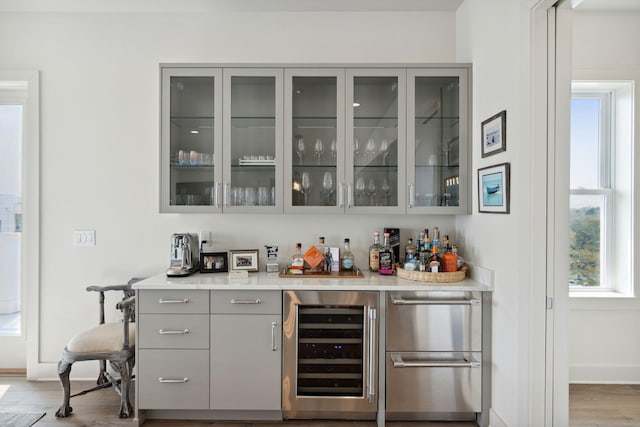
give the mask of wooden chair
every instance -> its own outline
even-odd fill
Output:
[[[72,413],[73,409],[70,405],[70,398],[95,390],[112,386],[121,396],[120,418],[128,418],[134,413],[129,397],[130,387],[135,359],[135,291],[131,289],[132,284],[142,279],[133,277],[127,284],[110,286],[88,286],[86,291],[99,292],[100,314],[100,322],[98,326],[82,332],[72,338],[67,344],[58,365],[58,372],[64,395],[62,404],[56,413],[56,417],[65,417]],[[98,387],[71,396],[69,375],[74,362],[88,360],[100,360],[100,371],[97,381]],[[124,313],[124,321],[117,323],[105,323],[104,314],[104,299],[106,291],[122,291],[124,295],[122,300],[115,306]],[[120,376],[120,380],[116,380],[107,372],[106,365],[107,360]]]

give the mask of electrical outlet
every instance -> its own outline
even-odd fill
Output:
[[[73,235],[73,242],[74,246],[95,246],[96,242],[95,237],[95,230],[74,230]]]

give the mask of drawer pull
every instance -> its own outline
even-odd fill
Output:
[[[189,378],[187,377],[174,379],[168,378],[159,377],[158,379],[159,383],[185,383],[189,381]]]
[[[391,299],[394,305],[480,305],[480,299],[457,299],[443,300],[421,299],[405,299],[401,297]]]
[[[248,300],[238,299],[231,299],[230,302],[232,304],[261,304],[263,300],[259,299],[252,299]]]
[[[190,332],[190,330],[189,329],[179,330],[170,330],[160,329],[159,332],[159,334],[164,335],[172,335],[185,334],[189,334]]]
[[[161,298],[157,301],[161,304],[184,304],[189,303],[189,299],[188,298],[180,299],[165,299]]]
[[[428,367],[440,367],[463,368],[478,368],[482,365],[476,360],[471,358],[459,360],[404,360],[400,354],[392,354],[391,356],[394,368]]]

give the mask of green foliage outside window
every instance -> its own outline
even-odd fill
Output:
[[[572,209],[570,215],[570,262],[569,281],[571,286],[600,286],[600,207],[585,207],[587,208]]]

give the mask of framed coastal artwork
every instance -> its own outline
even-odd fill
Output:
[[[479,212],[486,213],[504,213],[508,214],[510,211],[510,163],[503,163],[488,167],[478,169],[478,194]]]
[[[506,151],[506,110],[504,110],[482,122],[481,126],[482,158]]]

